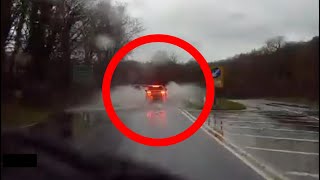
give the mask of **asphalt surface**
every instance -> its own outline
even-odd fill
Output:
[[[308,179],[312,180],[319,179],[319,111],[310,107],[298,105],[265,100],[239,100],[239,102],[244,104],[249,108],[244,111],[216,111],[212,113],[211,118],[207,121],[207,125],[223,136],[223,139],[231,143],[241,150],[254,157],[259,163],[276,171],[283,177],[290,179]],[[199,116],[200,111],[188,110],[195,117]]]
[[[27,127],[27,131],[36,135],[57,138],[72,144],[80,151],[86,154],[104,154],[144,163],[146,167],[156,167],[173,174],[183,177],[188,180],[229,179],[263,179],[269,176],[271,171],[284,178],[296,180],[304,179],[311,180],[319,179],[319,111],[309,107],[264,100],[241,100],[240,102],[246,105],[249,109],[242,111],[213,111],[204,126],[188,139],[175,145],[163,147],[153,147],[142,145],[127,138],[116,129],[106,114],[103,106],[86,106],[70,109],[63,113],[57,115],[49,121],[33,126]],[[128,127],[141,135],[157,138],[173,136],[181,132],[191,125],[192,121],[199,115],[200,111],[189,109],[179,109],[173,105],[163,105],[155,104],[150,106],[136,106],[116,108],[117,114]],[[254,158],[255,162],[245,156],[242,151]],[[260,164],[266,169],[260,169]],[[214,130],[212,132],[206,129]],[[233,149],[229,150],[232,145]]]
[[[99,108],[88,108],[88,111],[85,108],[80,111],[69,112],[63,116],[64,120],[52,120],[45,123],[30,127],[30,132],[38,134],[42,136],[47,135],[62,138],[66,141],[71,142],[75,147],[83,152],[92,154],[99,153],[112,155],[130,159],[139,162],[145,163],[146,166],[157,167],[170,173],[181,176],[188,180],[241,179],[251,180],[264,179],[259,174],[230,152],[213,138],[201,129],[188,139],[175,145],[163,147],[153,147],[140,144],[129,139],[120,133],[113,125],[103,109]],[[191,125],[192,122],[175,107],[155,106],[145,108],[135,108],[118,110],[117,114],[127,126],[136,132],[142,135],[152,137],[167,137],[179,133]]]
[[[222,146],[210,136],[201,130],[185,141],[175,145],[164,147],[153,147],[142,145],[127,138],[118,131],[103,112],[89,112],[90,116],[87,121],[93,120],[93,128],[88,131],[87,135],[75,142],[79,149],[93,153],[109,153],[146,163],[152,166],[156,166],[167,171],[181,176],[191,180],[224,179],[264,179]],[[155,138],[168,137],[180,133],[192,124],[181,112],[178,108],[172,107],[165,107],[160,105],[156,105],[152,107],[118,111],[118,115],[127,126],[134,131],[142,135]]]

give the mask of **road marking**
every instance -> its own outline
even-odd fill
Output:
[[[298,151],[291,151],[287,150],[273,149],[266,148],[252,147],[248,146],[244,148],[248,149],[259,150],[264,151],[279,152],[284,153],[297,154],[308,155],[319,156],[319,153],[306,152]]]
[[[30,124],[28,124],[23,126],[17,127],[22,129],[27,128],[33,126],[42,122],[35,122]]]
[[[315,119],[319,121],[319,118],[312,116],[307,116],[314,119]]]
[[[285,173],[289,175],[300,176],[306,176],[314,178],[319,179],[319,174],[315,174],[304,172],[300,172],[290,171]]]
[[[303,114],[303,112],[300,112],[292,110],[286,108],[280,107],[282,109],[288,112],[299,114]],[[306,115],[307,117],[315,119],[319,121],[319,118],[318,117]]]
[[[237,119],[235,118],[240,119],[242,119],[244,117],[247,119],[251,119],[244,122],[257,122],[257,119],[266,119],[266,118],[262,116],[258,116],[254,118],[253,118],[246,116],[242,116],[241,118],[238,116],[227,116],[221,117],[223,116],[217,116],[217,117],[225,119],[230,118]],[[275,118],[273,119],[278,119],[278,121],[293,122],[297,122],[314,123],[319,123],[319,121],[315,120],[311,120],[295,119],[287,119],[279,118]],[[266,121],[262,121],[258,120],[259,123],[259,121],[262,122],[268,122]],[[231,120],[234,121],[236,120]]]
[[[71,108],[64,111],[67,112],[80,112],[95,111],[105,111],[105,109],[104,108],[100,108],[86,107],[88,108],[83,107],[81,108]]]
[[[230,147],[226,145],[226,144],[222,142],[205,128],[203,126],[205,126],[208,128],[210,127],[204,124],[202,127],[201,126],[201,130],[211,137],[217,142],[225,148],[239,159],[244,163],[258,174],[265,179],[273,179],[275,178],[271,177],[264,172],[258,168],[248,160],[241,155]],[[272,169],[272,168],[265,165],[259,164],[264,168],[275,176],[279,177],[282,179],[287,180],[287,178],[283,176],[279,173]],[[181,113],[182,114],[187,117],[187,119],[191,121],[193,123],[196,118],[193,115],[186,111],[180,109]],[[253,159],[256,161],[252,156],[243,151],[238,147],[235,145],[228,142],[228,143],[240,152]],[[221,137],[222,137],[218,132],[212,129],[211,129],[214,133]]]
[[[302,139],[288,138],[281,137],[267,136],[263,136],[255,135],[247,134],[233,133],[226,131],[223,132],[230,134],[228,135],[239,136],[244,136],[258,138],[272,139],[283,140],[295,141],[310,142],[315,143],[319,143],[319,140],[306,139]]]
[[[296,124],[282,123],[267,122],[247,121],[224,121],[227,123],[245,123],[260,124],[266,124],[281,125],[294,125]],[[311,125],[298,124],[300,125],[298,126],[311,127],[319,128],[319,126]]]
[[[101,111],[105,111],[105,108],[103,107],[82,107],[78,108],[74,108],[66,109],[65,112],[69,112],[73,113],[80,112],[86,112]],[[114,107],[114,109],[115,111],[120,110],[125,110],[137,108],[138,107]]]
[[[242,119],[244,117],[248,120],[245,122],[257,122],[257,119],[262,120],[268,119],[263,115],[251,115],[241,114],[241,118],[239,115],[229,114],[224,113],[224,114],[215,113],[214,116],[219,118],[228,119],[230,118],[234,120],[232,121],[235,121],[235,119]],[[302,116],[296,117],[300,119],[292,119],[292,117],[285,117],[287,118],[279,117],[276,116],[273,118],[278,119],[280,120],[278,121],[293,122],[298,122],[315,123],[319,123],[319,121],[317,120],[310,120],[306,119],[309,117],[305,116],[301,117]],[[266,121],[262,121],[260,122],[264,122]],[[271,116],[270,118],[272,118]]]
[[[294,122],[299,122],[314,123],[319,123],[319,121],[315,120],[306,120],[300,119],[302,120],[294,119],[281,119],[280,121],[280,118],[276,118],[274,119],[279,119],[279,121]]]
[[[226,114],[241,113],[247,113],[247,111],[241,110],[210,110],[211,112],[215,112],[217,114]],[[188,108],[184,110],[186,110],[192,112],[200,112],[203,110],[196,109]],[[182,106],[181,108],[183,108]]]
[[[298,130],[290,129],[285,129],[269,128],[255,128],[247,126],[230,126],[228,127],[233,128],[238,129],[236,128],[242,129],[246,129],[261,130],[268,130],[281,131],[296,132],[302,133],[306,133],[319,134],[319,132],[313,131]]]

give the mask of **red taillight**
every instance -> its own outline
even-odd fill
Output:
[[[165,95],[166,92],[163,90],[161,92],[162,95]]]
[[[151,91],[149,89],[147,92],[148,95],[151,95]]]

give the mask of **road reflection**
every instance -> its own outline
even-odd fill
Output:
[[[167,125],[167,114],[165,110],[149,110],[146,112],[146,116],[148,120],[148,122],[150,125],[155,126],[166,127]]]

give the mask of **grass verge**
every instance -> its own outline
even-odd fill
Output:
[[[212,109],[215,110],[245,110],[246,108],[246,106],[240,103],[229,100],[222,98],[220,98],[216,100],[216,105],[214,105]],[[197,109],[201,109],[203,108],[203,104],[198,103],[194,103],[189,101],[184,105],[188,108]]]
[[[49,109],[24,106],[17,104],[1,104],[1,124],[6,128],[13,128],[22,127],[41,122],[47,119],[49,116],[51,112]]]

